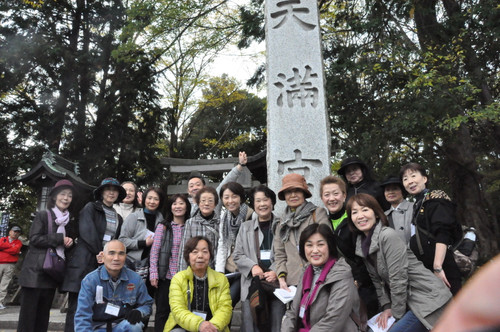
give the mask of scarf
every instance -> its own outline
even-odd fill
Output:
[[[306,332],[311,329],[310,320],[309,318],[311,305],[316,295],[319,288],[324,282],[328,274],[333,267],[336,262],[336,258],[329,258],[323,267],[319,277],[313,286],[314,270],[313,265],[309,265],[306,269],[304,273],[302,284],[302,295],[300,303],[300,308],[304,308],[304,315],[302,319],[302,323],[304,327],[299,330]]]
[[[299,227],[314,211],[317,207],[312,203],[306,201],[293,212],[288,205],[284,212],[284,216],[280,222],[281,227],[280,232],[280,237],[283,243],[289,241],[290,231]]]
[[[66,236],[65,227],[68,223],[70,214],[67,210],[63,212],[58,209],[56,205],[52,210],[54,213],[56,217],[55,222],[58,227],[56,233],[61,233],[63,234],[63,238]],[[60,245],[56,247],[56,251],[59,256],[63,258],[65,258],[64,251],[64,245]]]
[[[221,221],[223,226],[223,237],[229,245],[230,248],[235,242],[237,234],[242,223],[245,221],[248,209],[248,206],[244,203],[240,205],[239,213],[236,217],[227,209],[224,214]]]

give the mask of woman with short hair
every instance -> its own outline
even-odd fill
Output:
[[[300,237],[300,256],[309,263],[302,276],[292,303],[283,321],[282,332],[312,331],[345,332],[357,332],[359,320],[359,298],[350,267],[343,258],[338,257],[337,248],[334,235],[328,226],[321,224],[312,224],[305,228]]]
[[[221,273],[215,271],[209,267],[209,262],[214,259],[213,247],[209,239],[203,236],[196,236],[191,238],[186,242],[183,253],[184,259],[188,265],[187,269],[179,272],[173,277],[170,288],[170,302],[171,312],[163,331],[172,331],[177,332],[181,331],[204,332],[220,331],[229,332],[228,324],[230,323],[232,312],[231,300],[227,278]]]

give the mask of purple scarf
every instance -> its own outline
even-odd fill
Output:
[[[304,309],[304,315],[302,321],[304,327],[299,330],[299,332],[308,332],[311,328],[309,320],[310,312],[310,308],[313,301],[315,297],[320,285],[324,283],[326,277],[336,262],[336,259],[332,258],[329,258],[322,270],[319,278],[316,282],[311,292],[313,276],[313,268],[311,264],[305,270],[302,282],[302,295],[300,305],[300,310]]]

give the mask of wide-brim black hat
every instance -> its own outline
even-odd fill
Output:
[[[366,164],[360,159],[357,157],[348,157],[342,161],[341,166],[337,172],[340,175],[345,176],[345,172],[347,167],[351,165],[357,164],[360,165],[361,168],[367,170],[368,168]]]
[[[121,186],[119,181],[117,179],[113,178],[105,178],[101,183],[99,187],[94,190],[94,199],[97,200],[101,200],[102,198],[102,193],[105,187],[112,186],[116,188],[118,190],[119,194],[117,199],[114,203],[120,203],[126,196],[126,190]]]

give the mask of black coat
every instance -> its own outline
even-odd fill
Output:
[[[55,280],[43,271],[43,264],[46,254],[48,248],[55,248],[60,245],[64,245],[64,237],[62,233],[56,233],[58,227],[55,222],[56,217],[51,209],[46,211],[38,211],[32,224],[29,236],[30,243],[28,252],[24,259],[22,268],[19,279],[19,284],[23,287],[49,289],[58,287],[60,285]],[[76,223],[70,218],[70,222],[65,226],[66,236],[74,239],[76,235]],[[52,217],[52,233],[48,234],[48,212]]]
[[[66,273],[65,279],[60,291],[79,292],[82,280],[88,273],[96,269],[98,266],[96,255],[103,250],[103,239],[107,225],[105,213],[103,209],[103,205],[101,201],[87,203],[84,208],[80,211],[79,222],[79,235],[78,242],[75,249],[67,260]],[[123,221],[120,215],[118,215],[118,226],[113,239],[118,239]]]
[[[362,180],[362,181],[353,186],[353,185],[349,184],[347,189],[347,193],[346,202],[354,195],[360,193],[365,193],[370,195],[376,198],[382,209],[384,211],[390,208],[390,204],[386,201],[383,188],[381,187],[379,182],[373,181]]]

